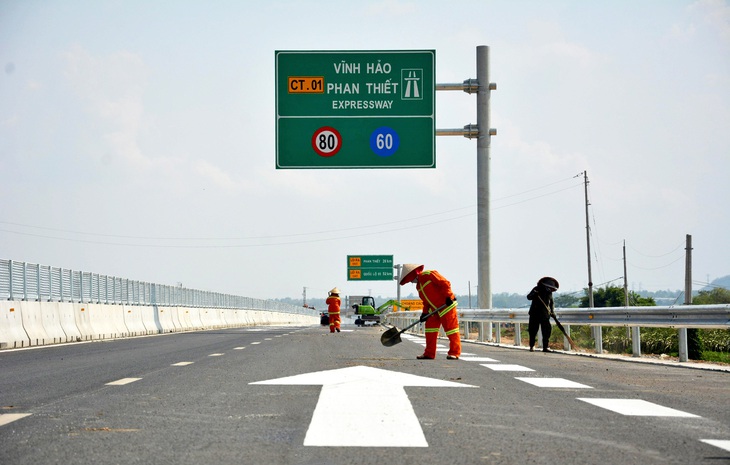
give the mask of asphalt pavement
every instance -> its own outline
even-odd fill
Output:
[[[393,347],[382,347],[379,338],[385,328],[344,326],[342,333],[330,334],[326,327],[267,327],[218,330],[0,351],[0,464],[246,464],[554,464],[730,464],[730,372],[715,370],[693,370],[665,364],[630,363],[604,358],[529,351],[483,344],[464,343],[462,360],[446,360],[445,346],[436,360],[415,360],[423,350],[421,337],[409,337]]]

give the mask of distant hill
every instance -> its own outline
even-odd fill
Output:
[[[708,285],[702,288],[702,290],[707,291],[717,288],[721,288],[730,289],[730,275],[726,275],[728,276],[721,277],[714,280]]]

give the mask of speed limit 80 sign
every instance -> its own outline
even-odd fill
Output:
[[[435,50],[417,50],[413,51],[276,51],[276,169],[355,168],[435,168]]]
[[[317,154],[323,157],[331,157],[338,153],[342,145],[342,138],[339,132],[334,128],[327,126],[317,129],[313,134],[311,142],[312,143],[312,147]]]

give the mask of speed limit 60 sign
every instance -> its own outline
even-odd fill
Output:
[[[329,168],[435,168],[435,52],[431,50],[411,51],[275,51],[276,72],[276,167],[282,169]]]

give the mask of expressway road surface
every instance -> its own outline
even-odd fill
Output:
[[[465,343],[462,360],[448,361],[444,349],[437,360],[415,360],[422,351],[422,338],[410,337],[388,349],[379,343],[384,328],[345,326],[340,334],[329,334],[327,327],[313,326],[241,328],[0,351],[0,464],[310,464],[561,464],[730,464],[730,373],[634,363]]]

